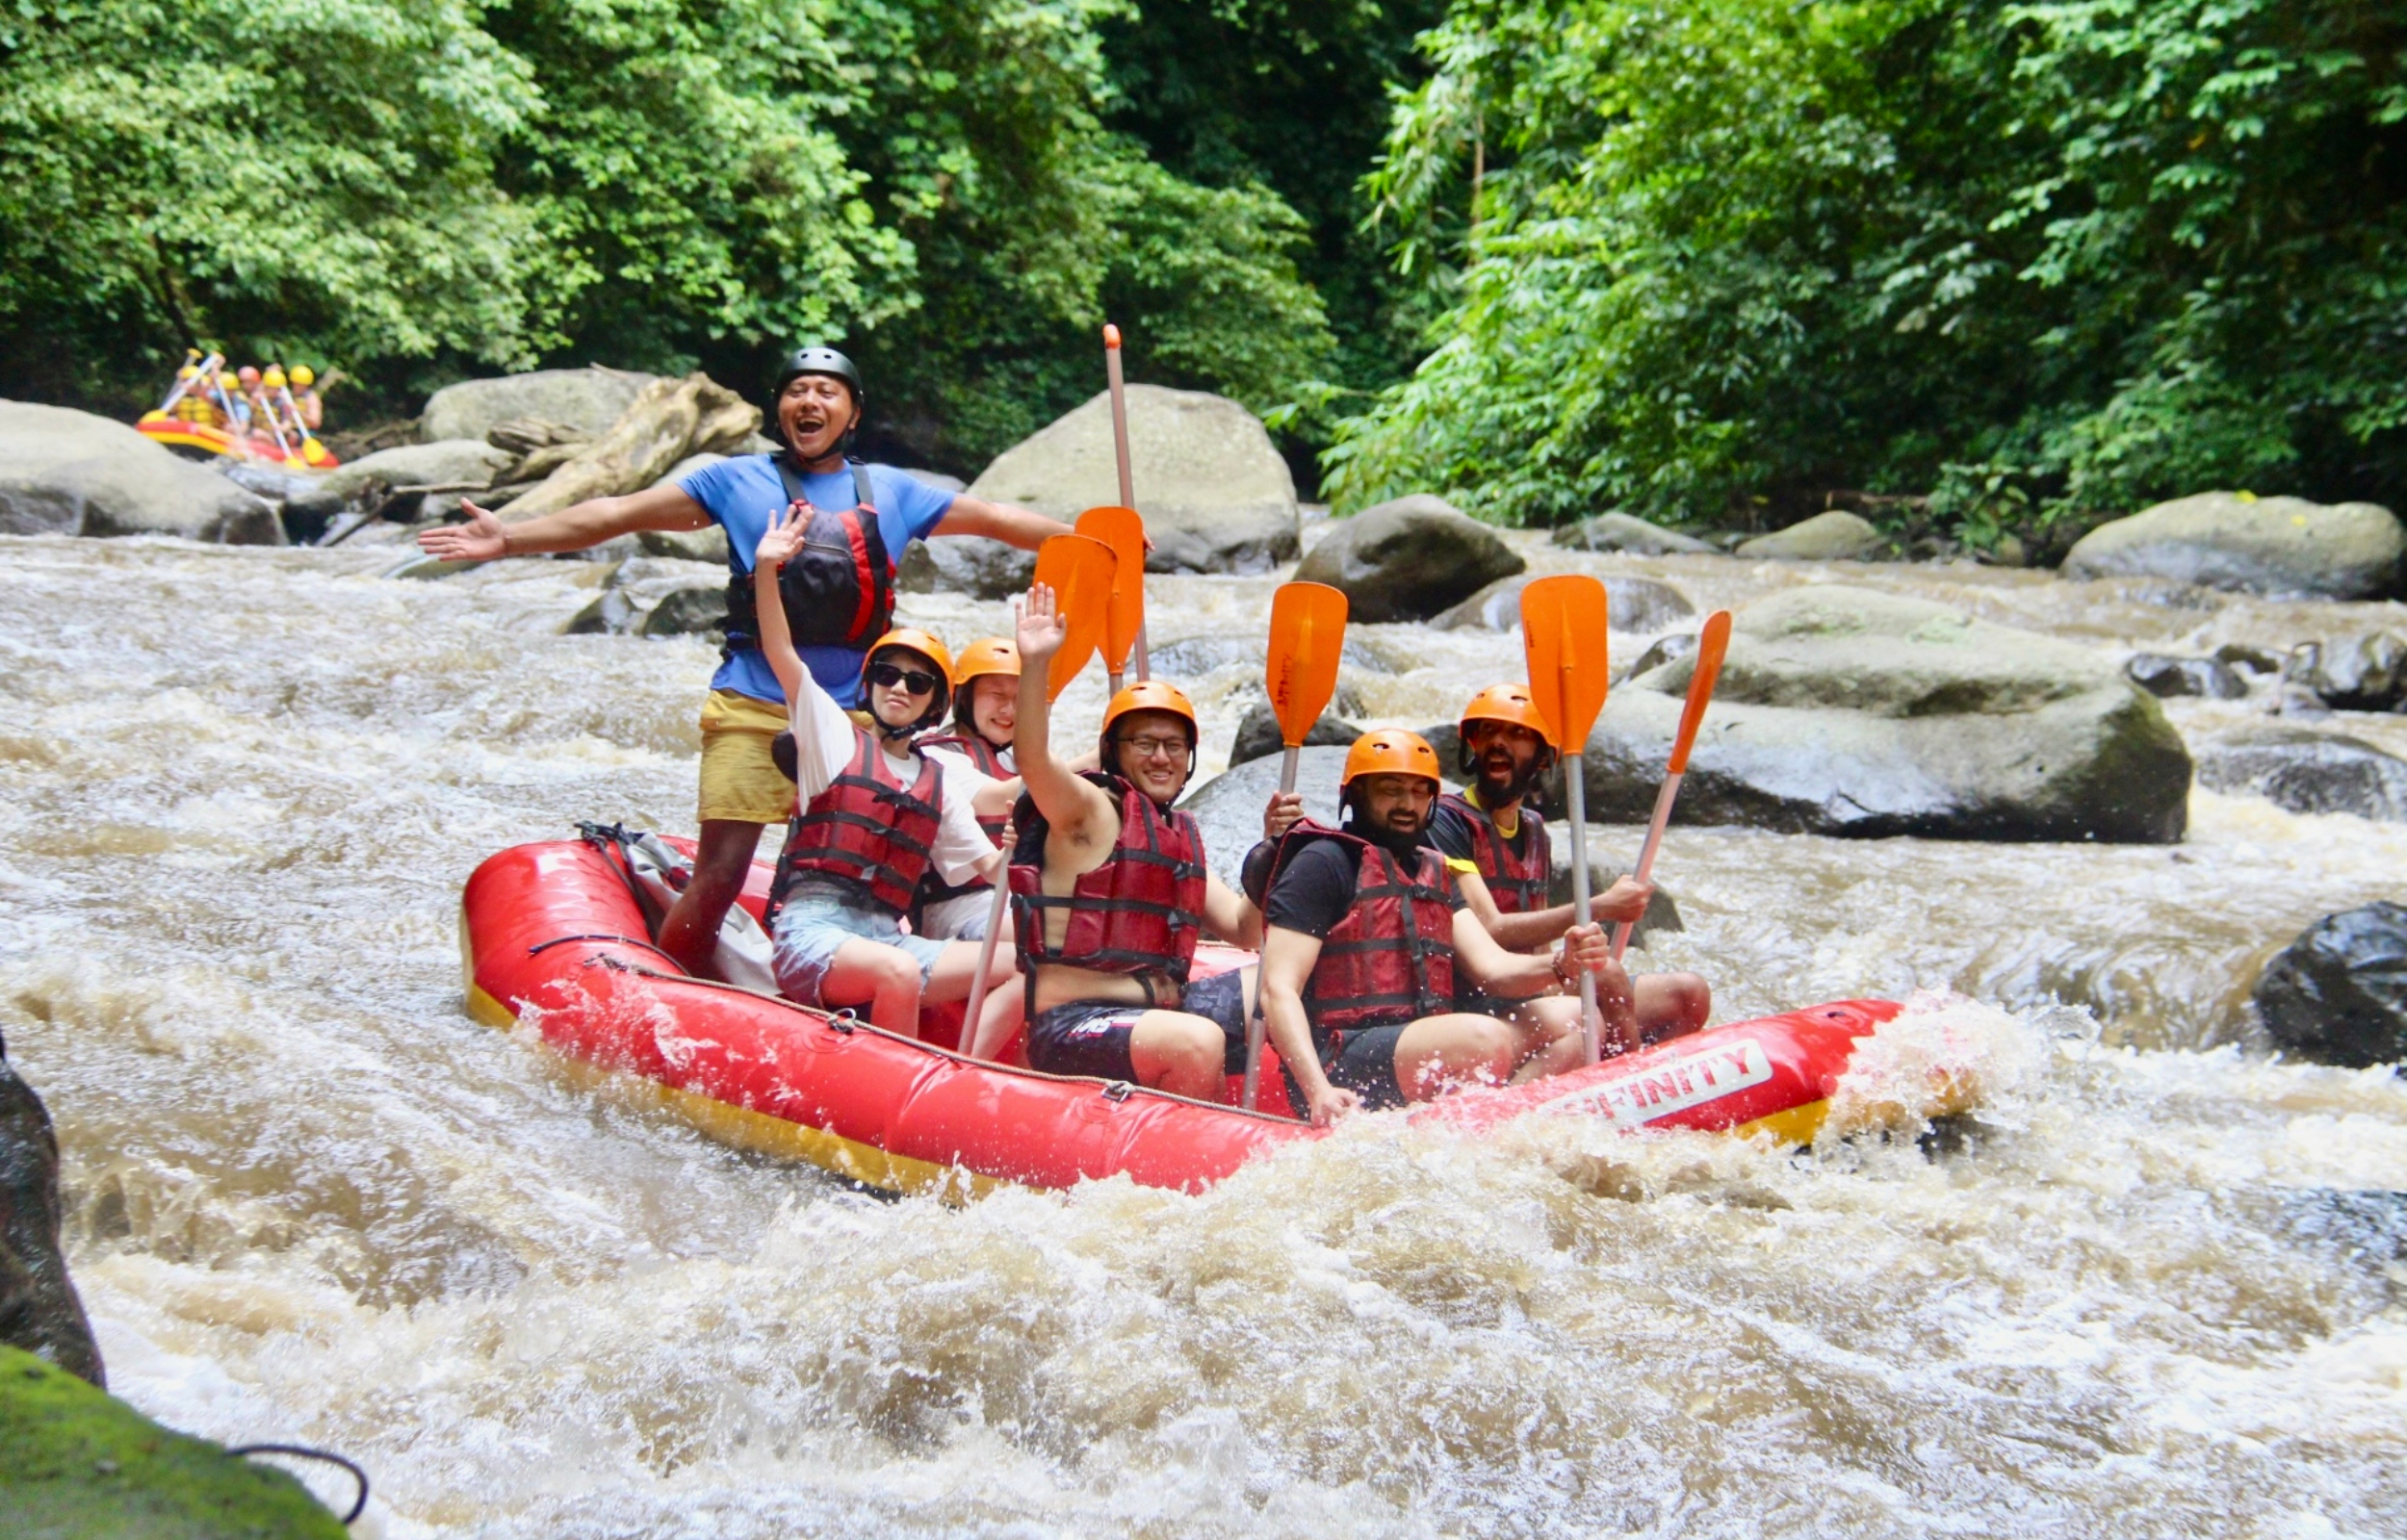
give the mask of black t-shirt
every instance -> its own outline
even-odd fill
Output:
[[[1263,907],[1266,924],[1324,938],[1342,921],[1354,903],[1360,857],[1357,848],[1341,840],[1316,839],[1290,857],[1273,885]],[[1448,908],[1458,911],[1463,906],[1458,886],[1447,883]]]
[[[1440,802],[1434,809],[1423,842],[1451,859],[1463,861],[1475,861],[1474,833],[1470,825],[1473,815],[1459,808]],[[1525,803],[1521,808],[1514,835],[1508,840],[1498,834],[1498,837],[1517,861],[1526,858],[1533,838],[1532,824],[1536,819],[1533,811]]]

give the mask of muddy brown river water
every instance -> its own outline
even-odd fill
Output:
[[[394,550],[266,551],[39,538],[0,540],[0,1033],[57,1117],[67,1160],[73,1263],[120,1394],[171,1424],[223,1439],[293,1439],[348,1450],[378,1482],[361,1535],[426,1536],[2253,1535],[2407,1535],[2407,1279],[2370,1194],[2407,1190],[2407,1084],[2269,1060],[2244,1002],[2262,960],[2320,913],[2407,892],[2407,829],[2196,791],[2179,847],[2006,846],[1675,830],[1660,866],[1687,919],[1651,958],[1711,976],[1721,1020],[1847,995],[1955,989],[1982,1038],[1989,1101],[1950,1142],[1861,1139],[1793,1154],[1696,1135],[1625,1141],[1557,1127],[1481,1146],[1373,1117],[1192,1197],[1106,1183],[1057,1195],[1010,1192],[964,1209],[877,1200],[706,1141],[640,1092],[460,1014],[458,886],[483,855],[595,816],[689,832],[699,701],[716,653],[699,641],[558,636],[600,568],[536,560],[430,583],[380,580]],[[1574,557],[1516,535],[1537,565],[1657,576],[1706,609],[1799,581],[1866,581],[2104,648],[2191,652],[2407,626],[2400,607],[2285,604],[1965,568],[1769,568],[1712,558]],[[1421,726],[1518,665],[1514,638],[1383,627],[1360,636],[1394,671],[1354,678],[1377,721]],[[1273,578],[1153,578],[1152,636],[1260,635]],[[1240,663],[1193,681],[1216,763],[1257,676]],[[1000,629],[1001,605],[912,595],[905,613],[953,638]],[[2193,740],[2263,721],[2264,697],[2167,706]],[[2407,718],[2365,718],[2346,731],[2407,754]],[[1091,673],[1064,704],[1092,716],[1101,686]]]

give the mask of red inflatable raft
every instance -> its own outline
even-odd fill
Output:
[[[498,1027],[527,1021],[555,1048],[577,1059],[648,1079],[705,1131],[733,1143],[802,1159],[877,1190],[973,1194],[1001,1181],[1050,1189],[1123,1172],[1143,1184],[1196,1190],[1221,1179],[1262,1149],[1323,1133],[1287,1116],[1281,1076],[1273,1069],[1261,1081],[1275,1113],[1204,1103],[1114,1082],[1054,1076],[971,1060],[954,1051],[933,1020],[928,1040],[905,1040],[860,1022],[689,977],[655,949],[616,853],[569,840],[513,847],[482,862],[464,888],[462,939],[469,1013]],[[1463,1091],[1412,1113],[1476,1130],[1530,1114],[1601,1117],[1619,1127],[1765,1132],[1789,1142],[1810,1140],[1858,1040],[1901,1012],[1894,1002],[1853,1000],[1721,1027],[1572,1073],[1517,1087]],[[758,914],[769,869],[758,865],[743,901]]]

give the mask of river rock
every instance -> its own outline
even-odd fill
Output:
[[[1134,495],[1153,546],[1148,571],[1259,574],[1293,558],[1298,551],[1299,516],[1292,475],[1259,420],[1236,402],[1211,394],[1132,384],[1126,393]],[[1022,505],[1066,521],[1089,507],[1120,503],[1108,397],[1100,394],[993,460],[968,490],[980,499]]]
[[[483,441],[494,428],[517,419],[532,419],[573,429],[582,438],[592,439],[609,429],[656,375],[588,368],[541,371],[457,383],[435,392],[428,399],[420,421],[421,440],[471,439]]]
[[[66,1540],[343,1540],[347,1529],[298,1479],[267,1464],[229,1456],[220,1445],[173,1432],[93,1386],[30,1354],[0,1345],[0,1518],[11,1537]]]
[[[1278,786],[1283,758],[1275,755],[1235,765],[1189,792],[1179,806],[1196,816],[1206,845],[1209,870],[1234,888],[1244,855],[1260,839],[1263,809]],[[1301,749],[1296,789],[1304,794],[1306,814],[1318,821],[1334,824],[1339,816],[1338,787],[1347,749],[1336,746],[1313,746]]]
[[[910,544],[897,565],[896,583],[902,591],[919,593],[959,593],[989,601],[1001,600],[1025,592],[1033,579],[1035,553],[996,540],[977,536],[943,536]]]
[[[1739,614],[1716,698],[1695,746],[1679,804],[1682,821],[1844,835],[2032,840],[2178,841],[2184,830],[2191,759],[2156,700],[2130,683],[2107,658],[2081,646],[1980,621],[1941,604],[1836,584],[1792,589],[1756,602]],[[1638,676],[1610,698],[1583,757],[1590,810],[1599,821],[1644,822],[1650,815],[1694,664],[1686,657]]]
[[[515,466],[519,457],[478,439],[460,438],[403,446],[378,451],[349,462],[326,475],[321,483],[320,494],[350,500],[376,482],[389,487],[448,485],[491,486],[494,477]]]
[[[1298,565],[1296,579],[1329,584],[1348,594],[1351,621],[1375,624],[1427,620],[1495,581],[1521,572],[1527,564],[1491,530],[1433,495],[1415,495],[1376,505],[1338,523]]]
[[[1608,622],[1614,631],[1649,633],[1660,631],[1696,613],[1688,600],[1669,584],[1642,578],[1611,576],[1600,578],[1608,592]],[[1481,629],[1513,632],[1520,629],[1520,592],[1537,575],[1525,573],[1490,583],[1470,598],[1446,610],[1429,623],[1438,629]]]
[[[1716,548],[1704,541],[1620,512],[1611,512],[1555,529],[1551,537],[1553,545],[1595,552],[1625,552],[1643,555],[1716,554]]]
[[[58,1146],[48,1113],[33,1089],[21,1080],[0,1053],[0,1344],[36,1354],[95,1385],[105,1383],[101,1355],[67,1270],[61,1239],[62,1201],[58,1178]]]
[[[2358,1067],[2407,1061],[2407,906],[2381,901],[2319,919],[2268,963],[2254,991],[2254,1002],[2268,1032],[2285,1051],[2317,1062]]]
[[[1885,552],[1887,540],[1875,526],[1857,515],[1842,510],[1830,510],[1771,534],[1748,539],[1738,545],[1733,554],[1743,558],[1799,561],[1876,560]]]
[[[2216,657],[2181,657],[2150,654],[2136,654],[2124,664],[2127,678],[2159,698],[2194,697],[2234,700],[2247,695],[2247,686],[2231,666]]]
[[[1231,767],[1269,756],[1278,756],[1284,746],[1281,729],[1268,698],[1253,702],[1242,717],[1229,753],[1229,763]],[[1359,706],[1347,712],[1342,702],[1333,702],[1331,709],[1323,713],[1307,732],[1305,746],[1349,747],[1364,731],[1347,716],[1359,714]]]
[[[1184,637],[1152,643],[1150,659],[1155,676],[1180,682],[1197,680],[1226,668],[1245,667],[1259,680],[1266,666],[1266,641],[1260,634],[1239,635],[1222,633]],[[1386,675],[1398,672],[1391,661],[1355,635],[1348,635],[1340,652],[1341,667],[1344,671]],[[1346,700],[1346,686],[1341,682],[1336,700]]]
[[[639,628],[639,634],[649,637],[679,635],[700,635],[713,641],[722,640],[729,612],[724,579],[719,581],[671,588],[657,601]]]
[[[2397,590],[2407,551],[2407,532],[2389,509],[2364,502],[2324,505],[2291,497],[2263,498],[2213,491],[2170,501],[2097,527],[2073,546],[2061,565],[2062,576],[2078,578],[2151,577],[2258,594],[2351,600],[2378,598]]]
[[[2303,657],[2299,679],[2329,707],[2358,711],[2407,711],[2407,642],[2389,632],[2350,636],[2314,645],[2311,655]]]
[[[200,465],[182,458],[123,424],[70,408],[0,400],[0,534],[63,533],[89,536],[167,535],[222,544],[282,545],[287,540],[272,504]]]
[[[2299,729],[2266,729],[2193,748],[2199,784],[2223,793],[2261,795],[2289,810],[2307,813],[2348,813],[2375,820],[2407,821],[2407,762],[2355,738]]]

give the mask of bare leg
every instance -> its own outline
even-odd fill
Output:
[[[1426,1100],[1458,1086],[1469,1084],[1503,1085],[1511,1075],[1522,1052],[1521,1035],[1508,1024],[1490,1016],[1467,1013],[1452,1013],[1421,1018],[1410,1024],[1398,1040],[1394,1059],[1396,1081],[1409,1100]]]
[[[866,1008],[872,1024],[904,1037],[918,1038],[921,988],[919,962],[903,949],[860,937],[844,941],[836,952],[819,985],[820,1001],[829,1008]]]
[[[1008,987],[991,988],[981,1009],[981,1018],[967,1040],[971,1057],[999,1063],[1005,1050],[1022,1027],[1025,1001],[1024,991],[1013,973]]]
[[[1221,1027],[1210,1019],[1182,1012],[1152,1009],[1138,1018],[1130,1041],[1130,1057],[1141,1085],[1200,1100],[1218,1101],[1224,1089],[1225,1036]]]
[[[1636,1020],[1643,1040],[1648,1044],[1695,1033],[1703,1027],[1711,1013],[1711,989],[1699,974],[1680,973],[1640,975],[1634,982]]]
[[[704,979],[719,980],[713,962],[720,926],[750,874],[763,825],[726,820],[710,820],[701,823],[693,875],[663,919],[657,941],[662,951],[689,973]]]
[[[945,951],[931,969],[924,988],[924,998],[933,1004],[967,999],[974,977],[981,942],[955,940],[947,942]],[[1017,982],[1016,950],[997,945],[988,978],[989,996]]]

